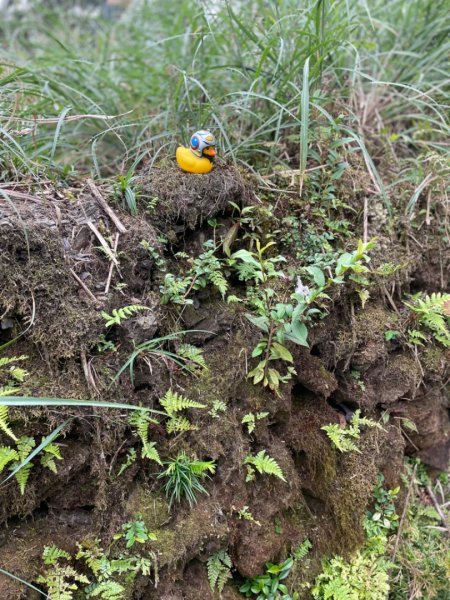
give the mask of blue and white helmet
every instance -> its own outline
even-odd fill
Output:
[[[216,145],[216,141],[214,135],[210,132],[206,130],[199,130],[193,134],[190,140],[190,149],[197,157],[201,157],[204,149],[212,146],[215,147]]]

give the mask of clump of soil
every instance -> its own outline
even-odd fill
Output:
[[[231,211],[230,201],[240,205],[245,205],[251,202],[254,197],[248,174],[244,175],[235,167],[229,165],[225,165],[215,168],[209,173],[205,175],[200,175],[183,172],[175,163],[169,163],[162,166],[154,166],[140,176],[142,198],[149,200],[153,199],[156,203],[154,218],[156,223],[165,229],[169,225],[182,223],[186,228],[193,229],[201,225],[208,219]]]

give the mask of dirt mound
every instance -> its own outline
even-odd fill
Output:
[[[134,218],[124,211],[109,187],[52,188],[10,196],[15,202],[0,202],[0,313],[3,325],[0,343],[25,333],[6,353],[27,355],[29,375],[21,391],[35,396],[96,397],[161,409],[159,400],[169,387],[208,407],[187,413],[196,429],[172,437],[161,424],[150,424],[149,433],[164,460],[182,450],[195,457],[217,461],[217,472],[194,508],[176,504],[170,512],[157,472],[161,467],[139,457],[119,478],[117,474],[130,449],[139,447],[138,439],[123,412],[80,409],[12,411],[12,426],[17,435],[45,435],[69,417],[74,417],[62,441],[64,458],[57,476],[34,466],[24,499],[13,481],[0,491],[0,521],[11,526],[1,534],[2,567],[35,582],[44,544],[54,543],[71,552],[88,531],[108,544],[124,522],[141,518],[158,538],[153,544],[160,570],[160,584],[156,590],[146,577],[136,581],[129,598],[206,600],[214,597],[207,584],[205,562],[215,550],[229,549],[236,579],[261,573],[265,562],[281,560],[307,537],[313,543],[312,575],[326,553],[352,551],[363,539],[362,521],[380,470],[391,488],[398,483],[405,451],[439,467],[447,458],[450,427],[445,389],[449,356],[436,346],[419,360],[408,347],[386,339],[384,332],[399,319],[381,288],[371,289],[372,297],[363,311],[352,289],[335,295],[329,316],[310,329],[310,348],[293,349],[297,377],[281,387],[280,396],[252,384],[246,377],[251,354],[260,334],[248,322],[239,303],[227,303],[210,286],[194,292],[192,303],[181,310],[160,303],[159,288],[169,266],[181,277],[185,274],[172,253],[180,249],[198,255],[199,239],[214,237],[216,224],[207,223],[212,218],[229,229],[229,201],[242,206],[254,202],[250,182],[232,166],[219,167],[206,176],[188,175],[169,163],[142,173],[140,203],[152,202]],[[320,427],[332,423],[345,424],[341,406],[352,412],[361,407],[365,415],[377,419],[388,409],[392,419],[381,428],[361,431],[360,453],[338,454]],[[167,354],[144,354],[136,360],[132,380],[127,371],[113,384],[113,380],[138,343],[176,331],[201,330],[161,345]],[[278,462],[288,482],[258,475],[252,483],[246,482],[245,458],[264,449]],[[183,340],[202,348],[208,368],[193,376],[166,358],[168,352],[176,353]],[[145,305],[149,311],[107,328],[102,313],[134,304]],[[18,600],[20,587],[0,575],[1,600]],[[249,413],[267,412],[250,434],[241,420]],[[419,429],[405,436],[401,425],[404,418],[412,419]],[[242,293],[242,281],[229,277],[230,294]],[[236,599],[235,587],[227,586],[222,597]],[[219,399],[226,405],[222,414],[212,410]],[[239,518],[245,506],[255,521]],[[285,253],[296,264],[294,244]],[[170,241],[164,248],[161,233]]]
[[[210,218],[230,212],[230,201],[240,205],[246,205],[254,201],[251,182],[248,174],[243,174],[235,167],[226,165],[215,168],[207,175],[199,175],[182,172],[175,163],[168,163],[161,166],[154,166],[140,174],[140,192],[143,198],[154,203],[154,214],[155,222],[164,229],[175,224],[180,224],[192,230],[201,225]]]

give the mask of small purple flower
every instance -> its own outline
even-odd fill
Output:
[[[295,289],[295,293],[306,297],[307,296],[309,295],[310,291],[309,287],[303,284],[300,277],[297,277],[297,284]]]

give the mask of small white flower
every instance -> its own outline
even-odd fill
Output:
[[[294,292],[305,297],[309,295],[310,291],[309,287],[303,284],[300,277],[297,277],[297,284]]]

